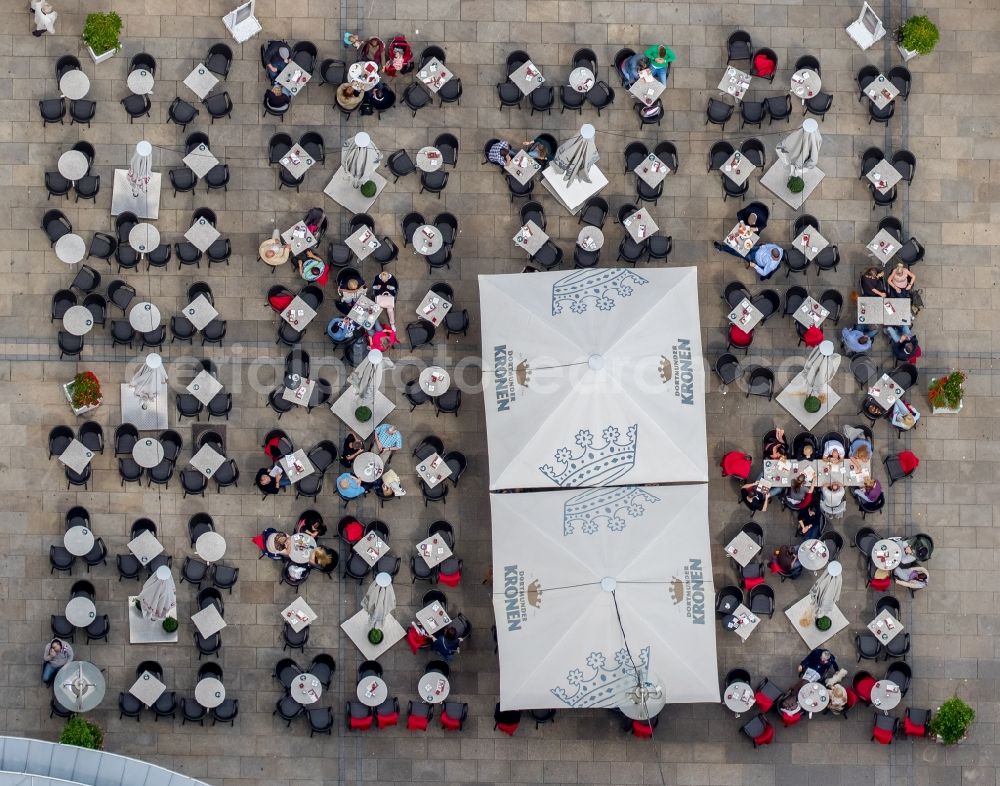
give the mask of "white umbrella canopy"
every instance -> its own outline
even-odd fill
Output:
[[[138,596],[143,617],[152,621],[162,621],[168,616],[170,611],[176,608],[176,586],[169,568],[161,565],[145,583]]]
[[[369,179],[370,174],[380,163],[382,155],[367,133],[360,132],[344,142],[342,154],[342,166],[349,176],[353,187],[358,188]]]
[[[820,345],[814,348],[811,352],[803,366],[803,378],[811,394],[817,395],[825,390],[835,377],[841,361],[841,356],[835,352],[833,343],[829,341],[823,341]]]
[[[704,387],[696,268],[638,270],[604,269],[538,273],[527,281],[523,275],[483,276],[479,278],[484,356],[483,382],[489,450],[490,489],[581,487],[669,482],[706,482],[708,478],[704,409]]]
[[[565,182],[569,183],[575,179],[590,183],[589,170],[601,159],[594,140],[595,130],[591,124],[584,124],[579,133],[569,138],[557,148],[552,164],[562,175]]]
[[[348,382],[354,389],[360,399],[366,401],[374,401],[376,391],[381,391],[385,370],[394,368],[394,363],[379,350],[371,349],[366,357],[348,377]]]
[[[132,190],[132,196],[135,197],[147,191],[151,177],[152,169],[151,163],[152,153],[152,145],[146,141],[140,141],[136,147],[126,174],[126,179]]]
[[[164,386],[167,380],[167,376],[162,364],[162,357],[156,353],[149,353],[143,365],[130,380],[129,385],[136,397],[145,400],[151,400],[156,398],[159,390]]]
[[[369,615],[369,628],[382,628],[387,617],[396,606],[396,597],[391,581],[391,576],[387,573],[382,572],[377,575],[363,598],[362,607]]]
[[[497,622],[502,709],[616,707],[632,700],[628,695],[641,685],[648,688],[643,698],[662,688],[662,700],[672,703],[718,701],[712,573],[707,521],[707,485],[689,485],[579,490],[569,489],[532,493],[491,495],[494,566],[494,608]]]
[[[824,573],[814,584],[810,590],[809,595],[818,615],[827,615],[833,611],[840,597],[842,589],[842,566],[840,562],[834,561],[828,564]]]
[[[818,124],[813,118],[808,118],[803,123],[802,127],[792,132],[776,146],[776,152],[780,160],[794,170],[811,169],[817,167],[819,154],[822,143],[822,136],[818,129]]]

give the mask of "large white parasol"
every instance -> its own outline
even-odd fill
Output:
[[[792,169],[793,173],[801,174],[802,170],[816,168],[819,154],[823,139],[818,129],[818,124],[813,118],[808,118],[803,123],[801,128],[792,132],[776,146],[776,152],[780,160]]]
[[[591,124],[584,124],[577,135],[572,136],[557,148],[552,164],[562,175],[564,181],[568,183],[578,180],[589,183],[591,182],[589,173],[592,166],[601,159],[594,140],[595,130]]]
[[[360,132],[353,137],[344,142],[341,165],[349,176],[351,184],[354,188],[358,188],[369,179],[372,171],[377,168],[383,155],[372,142],[368,133]]]
[[[381,572],[376,575],[375,579],[366,593],[362,602],[362,608],[369,614],[369,629],[381,629],[390,613],[396,607],[396,598],[390,575],[385,572]]]
[[[166,384],[167,376],[162,364],[162,357],[156,353],[151,353],[146,356],[144,364],[130,380],[129,385],[136,397],[147,401],[155,399],[159,390]]]
[[[374,401],[375,393],[381,390],[383,382],[385,370],[393,368],[394,364],[380,350],[371,349],[366,357],[350,375],[348,381],[355,391],[359,399],[363,401]]]
[[[842,566],[840,562],[834,561],[828,564],[824,573],[813,585],[809,594],[811,602],[816,609],[817,615],[822,616],[828,615],[836,608],[836,604],[840,597],[842,589]]]
[[[138,197],[139,193],[147,192],[151,178],[152,168],[151,164],[152,152],[152,145],[147,141],[141,141],[137,144],[125,178],[131,187],[133,197]]]
[[[165,565],[159,567],[145,583],[138,596],[142,614],[145,619],[152,621],[162,621],[168,616],[170,611],[176,608],[176,586],[169,568]]]

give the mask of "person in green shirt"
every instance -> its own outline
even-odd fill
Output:
[[[669,48],[661,44],[650,46],[645,52],[645,56],[649,62],[653,76],[666,87],[670,63],[676,59],[675,53]]]

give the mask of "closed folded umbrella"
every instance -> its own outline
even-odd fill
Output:
[[[375,579],[367,591],[362,603],[362,607],[369,615],[369,629],[382,628],[386,619],[397,604],[394,589],[391,582],[391,577],[388,573],[382,572],[376,575]]]
[[[135,395],[139,398],[145,400],[151,400],[156,398],[159,390],[165,386],[167,380],[167,376],[162,366],[162,358],[157,353],[149,353],[143,365],[130,380],[129,385]]]
[[[125,178],[132,188],[132,196],[135,197],[147,191],[151,177],[152,167],[151,168],[152,146],[148,141],[141,141],[137,144]]]
[[[365,358],[348,378],[348,382],[354,389],[358,397],[364,401],[374,401],[376,392],[381,390],[385,371],[394,367],[393,362],[386,357],[380,350],[372,349]]]
[[[589,174],[590,168],[601,159],[594,140],[595,130],[591,124],[584,124],[581,128],[580,133],[571,137],[558,147],[552,164],[562,175],[564,181],[568,183],[578,180],[589,183],[591,182]]]
[[[808,357],[803,367],[804,380],[811,394],[816,395],[825,391],[836,374],[841,361],[841,356],[834,352],[834,344],[830,341],[823,341],[820,345],[814,348]]]
[[[176,586],[170,570],[167,566],[160,566],[146,582],[138,595],[142,616],[151,621],[161,621],[167,618],[171,610],[176,609]]]
[[[836,561],[828,563],[825,573],[814,583],[809,593],[811,601],[816,610],[818,616],[825,616],[831,613],[840,597],[842,589],[842,564]]]
[[[343,143],[342,166],[349,176],[352,187],[358,188],[369,179],[370,174],[380,163],[382,154],[372,142],[370,136],[363,131]]]
[[[776,152],[780,160],[799,174],[802,170],[815,168],[818,163],[818,158],[823,139],[818,129],[818,124],[813,118],[808,118],[803,123],[801,128],[792,132],[776,146]]]

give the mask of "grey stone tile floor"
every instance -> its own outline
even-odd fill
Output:
[[[44,209],[61,208],[88,241],[94,230],[108,231],[112,168],[125,166],[137,140],[152,141],[157,172],[178,166],[185,133],[164,121],[173,96],[194,99],[180,82],[215,40],[228,40],[219,18],[231,4],[188,0],[112,2],[125,21],[123,52],[95,68],[77,38],[85,13],[108,7],[89,0],[61,0],[56,36],[31,37],[26,13],[9,2],[0,47],[8,72],[0,94],[0,260],[5,274],[0,295],[0,726],[4,733],[53,739],[60,732],[37,674],[50,614],[60,613],[72,579],[47,574],[47,547],[61,539],[63,513],[74,503],[87,506],[112,555],[124,552],[129,525],[140,515],[152,516],[177,567],[188,552],[186,521],[206,509],[229,542],[226,561],[240,567],[240,579],[227,605],[221,664],[241,711],[235,729],[116,719],[113,706],[139,661],[152,656],[164,664],[167,687],[191,697],[198,662],[186,622],[177,645],[137,648],[126,644],[125,596],[134,586],[118,582],[113,561],[91,571],[100,611],[112,617],[111,643],[77,644],[78,653],[107,669],[110,694],[94,717],[107,729],[107,749],[153,761],[220,786],[390,783],[815,784],[994,785],[997,780],[1000,660],[995,520],[1000,512],[1000,382],[993,365],[1000,347],[998,252],[998,7],[991,1],[875,4],[889,30],[907,13],[926,11],[942,29],[936,52],[911,62],[914,90],[887,127],[871,125],[856,95],[855,74],[864,63],[887,68],[901,61],[889,37],[864,53],[844,33],[857,4],[478,0],[260,1],[256,7],[267,37],[316,41],[322,57],[345,57],[341,32],[407,36],[415,49],[440,43],[465,88],[461,104],[345,121],[332,104],[332,87],[313,79],[282,124],[261,116],[260,37],[240,46],[225,87],[236,105],[231,119],[209,124],[205,110],[187,131],[207,131],[213,151],[233,172],[228,191],[174,195],[165,187],[158,226],[164,239],[178,241],[195,206],[211,206],[235,249],[231,265],[132,272],[121,275],[168,316],[181,307],[190,282],[208,280],[230,329],[224,349],[170,345],[163,350],[176,382],[183,360],[211,356],[235,401],[226,440],[243,473],[240,487],[183,500],[176,480],[169,489],[121,487],[110,449],[96,459],[92,490],[65,492],[60,464],[45,459],[48,428],[71,421],[59,386],[80,368],[97,372],[108,397],[95,416],[110,437],[119,415],[115,391],[135,353],[112,348],[106,334],[88,336],[81,362],[58,361],[55,326],[44,321],[52,292],[69,284],[74,272],[55,258],[37,224]],[[289,526],[310,503],[285,495],[262,502],[251,486],[264,432],[276,422],[264,399],[284,356],[263,294],[275,282],[295,286],[287,268],[272,276],[256,257],[258,242],[320,203],[330,212],[332,237],[343,237],[349,218],[320,193],[337,164],[340,140],[364,127],[386,154],[403,146],[412,153],[446,129],[460,136],[461,158],[441,199],[419,192],[415,175],[390,185],[372,210],[380,233],[398,240],[403,213],[453,211],[461,223],[452,268],[433,274],[405,248],[394,266],[403,288],[397,320],[402,326],[432,281],[447,280],[472,318],[471,332],[400,357],[449,365],[479,354],[477,275],[521,270],[524,258],[509,242],[519,222],[495,169],[479,165],[484,140],[499,134],[519,141],[545,130],[565,139],[583,121],[595,123],[612,209],[633,198],[633,178],[621,172],[622,151],[629,140],[673,140],[682,160],[651,213],[675,242],[670,264],[698,266],[707,369],[724,346],[725,312],[717,297],[730,279],[757,286],[739,261],[710,248],[731,225],[737,203],[723,202],[717,177],[702,170],[713,141],[761,137],[769,151],[793,125],[704,127],[704,108],[725,66],[725,37],[739,27],[781,59],[775,84],[754,87],[755,96],[780,94],[797,56],[818,56],[834,107],[822,124],[824,183],[806,204],[844,260],[836,272],[771,280],[774,289],[805,283],[814,294],[832,286],[847,295],[868,261],[863,247],[886,210],[875,210],[859,177],[859,153],[870,145],[915,152],[918,174],[891,211],[929,250],[915,272],[926,303],[916,325],[924,350],[915,402],[925,412],[919,428],[898,440],[883,422],[876,427],[877,457],[906,447],[922,458],[916,476],[889,489],[887,509],[870,524],[891,533],[929,532],[937,542],[930,589],[902,601],[916,679],[904,704],[929,708],[956,692],[973,703],[979,716],[968,742],[950,750],[922,741],[870,744],[871,712],[859,707],[848,720],[820,718],[777,732],[776,744],[755,752],[723,706],[670,706],[652,743],[625,737],[605,712],[566,712],[538,731],[526,721],[513,739],[492,730],[492,710],[499,688],[487,588],[479,584],[491,557],[484,426],[479,396],[466,395],[460,416],[435,418],[427,406],[394,416],[410,445],[429,432],[470,456],[470,469],[443,507],[424,507],[404,456],[396,461],[411,494],[379,511],[370,499],[359,507],[361,517],[388,520],[400,554],[438,517],[455,524],[466,576],[449,597],[470,616],[476,632],[454,664],[453,696],[471,705],[465,731],[346,733],[341,718],[360,656],[338,627],[357,608],[363,591],[356,583],[314,577],[301,592],[318,614],[304,659],[329,651],[339,663],[330,700],[338,719],[333,736],[310,739],[301,722],[289,730],[270,714],[279,694],[270,673],[281,652],[279,612],[294,596],[249,542],[265,525]],[[578,46],[592,47],[618,99],[609,111],[540,115],[496,108],[495,89],[508,51],[524,48],[557,86]],[[662,125],[642,130],[609,64],[614,51],[657,41],[676,50]],[[708,373],[710,461],[735,448],[753,450],[772,422],[796,429],[776,403],[721,390]],[[744,644],[719,636],[719,671],[744,665],[754,676],[789,683],[804,649],[779,612]],[[81,57],[99,107],[92,127],[39,124],[36,101],[56,94],[53,63],[65,52]],[[328,163],[310,170],[300,191],[280,190],[264,152],[271,133],[312,130],[327,137]],[[47,199],[42,176],[78,138],[95,143],[102,190],[95,203]],[[717,586],[736,578],[721,548],[747,518],[736,506],[731,482],[712,473],[710,514]],[[128,59],[142,50],[159,60],[151,117],[130,126],[121,107]],[[853,673],[851,634],[866,623],[873,600],[848,549],[842,607],[853,624],[831,646]],[[749,359],[779,368],[779,381],[799,352],[791,325],[776,318],[759,332]],[[970,372],[962,413],[930,416],[924,395],[928,378],[956,367]],[[344,435],[340,423],[318,410],[289,412],[279,423],[300,446]],[[382,659],[391,690],[405,707],[425,660],[399,644]],[[749,194],[773,208],[768,239],[788,242],[794,215],[753,179]],[[822,428],[851,423],[860,397],[844,366],[836,384],[844,399]],[[551,235],[570,253],[577,222],[543,194]],[[789,539],[792,524],[776,509],[762,516],[769,547]],[[332,311],[326,304],[303,345],[317,359],[332,355],[321,329]],[[396,584],[404,621],[425,587],[408,585],[405,565]],[[792,604],[806,585],[775,584],[780,609]],[[332,524],[340,514],[329,484],[317,506]],[[602,265],[610,265],[620,235],[610,221]],[[861,523],[852,509],[837,529],[850,539]],[[194,589],[180,585],[181,619],[193,607]],[[119,275],[91,259],[107,282]],[[882,341],[877,360],[892,364]],[[178,426],[190,445],[191,423]]]

